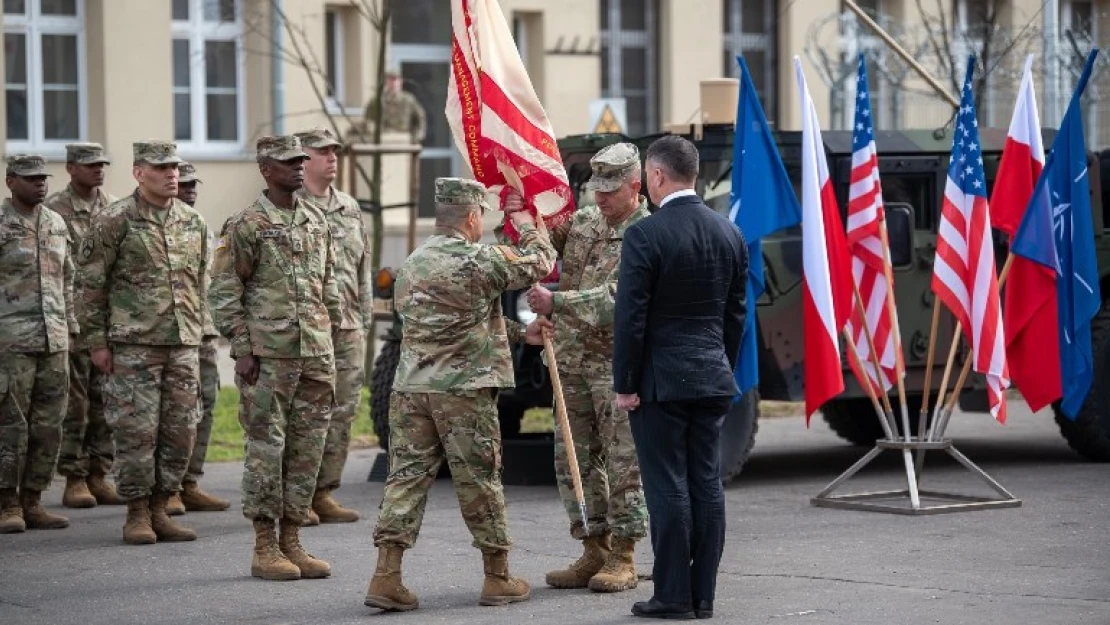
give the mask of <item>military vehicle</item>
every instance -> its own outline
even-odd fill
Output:
[[[946,180],[952,137],[945,129],[875,132],[891,248],[891,257],[906,368],[906,385],[912,430],[916,432],[922,398],[934,294],[930,288],[940,207]],[[759,418],[759,399],[798,401],[803,400],[802,287],[801,232],[795,227],[763,240],[767,290],[756,305],[759,346],[759,388],[734,405],[725,423],[722,468],[726,481],[738,475],[754,444]],[[1092,327],[1096,382],[1076,421],[1069,420],[1054,406],[1056,422],[1069,445],[1088,460],[1110,462],[1110,383],[1110,307],[1110,185],[1105,192],[1099,183],[1110,178],[1110,152],[1091,154],[1092,206],[1104,304]],[[729,212],[734,128],[731,122],[669,128],[696,143],[702,164],[697,189],[709,206],[725,214]],[[503,436],[511,439],[517,432],[525,408],[551,405],[551,391],[540,348],[520,344],[513,347],[517,388],[501,394],[500,405]],[[868,445],[883,435],[868,398],[845,364],[845,391],[822,407],[823,418],[838,435],[855,444]],[[590,134],[564,137],[558,145],[579,206],[584,184],[590,177],[589,158],[600,149],[617,141],[635,142],[644,154],[648,145],[662,134],[633,138],[616,134]],[[823,132],[829,167],[842,213],[846,210],[851,164],[851,132]],[[389,387],[400,344],[392,341],[380,355],[372,376],[373,414],[380,439],[386,441]],[[982,127],[980,134],[988,188],[992,189],[1007,131]],[[795,188],[800,182],[801,132],[776,132],[776,142]],[[933,397],[939,385],[955,322],[945,311],[938,334],[932,379]],[[958,401],[964,411],[987,411],[984,377],[972,374]],[[502,304],[507,316],[526,323],[532,318],[523,291],[505,293]],[[996,232],[997,267],[1001,268],[1007,253],[1005,238]],[[1054,130],[1043,130],[1045,145],[1051,146]],[[390,332],[391,340],[400,340],[399,320]],[[391,295],[383,288],[376,297]]]

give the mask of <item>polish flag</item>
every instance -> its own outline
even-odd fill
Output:
[[[809,93],[799,57],[795,56],[794,60],[802,107],[802,177],[801,192],[803,243],[803,318],[805,407],[807,419],[827,401],[844,390],[844,385],[838,338],[847,322],[853,303],[853,277],[844,228],[830,178],[816,110]]]
[[[1044,167],[1045,157],[1032,74],[1033,55],[1029,54],[1027,58],[1016,104],[1005,144],[990,203],[991,225],[1012,238],[1015,234],[1032,196],[1035,185]]]
[[[1021,392],[1031,410],[1038,411],[1062,396],[1061,368],[1049,363],[1060,363],[1059,342],[1042,338],[1055,336],[1059,325],[1056,299],[1053,295],[1056,277],[1052,269],[1017,254],[1013,259],[1009,277],[1011,286],[1004,291],[1003,322],[1006,339],[1006,353],[1011,381]],[[1033,196],[1034,188],[1046,162],[1032,76],[1033,55],[1028,55],[1018,97],[991,199],[991,216],[994,227],[1007,233],[1013,239]]]

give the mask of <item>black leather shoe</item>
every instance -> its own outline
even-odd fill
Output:
[[[632,614],[639,617],[682,620],[695,619],[695,614],[689,605],[658,602],[654,597],[647,602],[636,602],[632,608]]]
[[[694,612],[697,619],[708,619],[713,617],[713,603],[710,601],[696,601],[694,607]]]

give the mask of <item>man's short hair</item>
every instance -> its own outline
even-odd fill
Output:
[[[482,205],[474,204],[436,204],[435,211],[435,216],[436,224],[442,226],[458,226],[464,223],[471,212],[482,212]]]
[[[693,143],[686,139],[676,135],[668,135],[654,141],[648,148],[645,160],[652,161],[666,171],[669,177],[682,182],[694,182],[698,176],[699,168],[699,154]]]

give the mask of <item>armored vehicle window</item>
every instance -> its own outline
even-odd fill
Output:
[[[914,216],[914,229],[919,230],[930,231],[935,229],[935,221],[934,216],[936,209],[934,198],[935,177],[930,174],[894,175],[890,174],[881,176],[881,181],[884,204],[904,203],[912,207]]]

